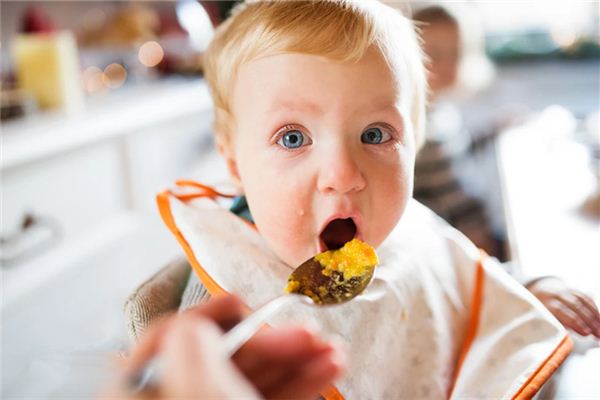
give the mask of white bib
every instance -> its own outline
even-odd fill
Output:
[[[314,322],[324,333],[339,336],[346,346],[349,360],[347,373],[335,386],[348,399],[483,398],[529,398],[536,392],[569,353],[571,342],[559,322],[525,289],[510,277],[492,259],[480,256],[479,251],[463,236],[419,203],[411,201],[397,226],[377,250],[380,261],[367,291],[348,303],[323,309],[300,306],[283,311],[269,322],[273,327],[300,320]],[[196,274],[211,293],[227,292],[239,295],[248,307],[253,309],[282,294],[292,268],[280,261],[253,227],[209,198],[190,199],[189,195],[179,196],[167,191],[158,195],[158,204],[164,221],[180,242]],[[324,396],[336,398],[335,391]]]

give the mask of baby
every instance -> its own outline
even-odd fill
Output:
[[[245,196],[256,227],[275,253],[290,266],[298,265],[318,252],[338,247],[355,236],[377,248],[388,235],[400,219],[412,192],[413,168],[416,150],[423,136],[425,77],[419,48],[409,23],[398,15],[388,16],[382,6],[373,7],[374,17],[385,23],[380,29],[353,9],[351,4],[328,2],[294,2],[292,3],[258,3],[240,12],[222,26],[206,55],[206,78],[212,90],[216,111],[215,123],[218,146],[239,189]]]
[[[253,221],[256,231],[209,201],[190,201],[196,195],[172,190],[159,194],[158,201],[163,219],[181,243],[197,276],[210,293],[236,292],[251,309],[282,293],[291,269],[320,252],[338,248],[355,237],[377,248],[381,262],[366,293],[346,304],[327,309],[293,309],[287,314],[292,319],[303,313],[328,333],[335,333],[351,348],[348,375],[324,397],[377,398],[511,397],[519,392],[526,397],[535,393],[569,351],[570,341],[556,320],[520,286],[492,264],[479,260],[479,252],[469,241],[412,198],[414,157],[423,139],[425,111],[426,79],[419,45],[410,21],[394,10],[376,1],[320,1],[253,2],[241,5],[219,29],[205,56],[205,75],[214,99],[216,141],[240,194],[232,211]],[[199,184],[187,183],[213,199],[218,193]]]

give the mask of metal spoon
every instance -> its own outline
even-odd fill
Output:
[[[289,294],[276,297],[258,309],[228,332],[224,337],[224,347],[227,355],[232,356],[249,338],[253,336],[266,320],[285,306],[295,303],[310,305],[327,306],[347,302],[363,292],[371,280],[378,260],[374,250],[368,245],[355,239],[345,245],[342,249],[324,252],[307,260],[299,266],[290,274],[286,290]],[[352,246],[364,250],[361,259],[356,261],[363,261],[360,265],[353,264],[352,272],[345,270],[344,265],[335,265],[333,270],[331,265],[337,261],[335,256],[339,255]],[[335,261],[327,264],[326,259]],[[365,252],[369,253],[365,258]]]
[[[320,307],[344,303],[351,300],[362,293],[371,280],[378,260],[374,251],[369,245],[354,239],[340,249],[323,252],[306,261],[296,268],[289,276],[285,294],[272,299],[255,311],[224,335],[222,348],[229,358],[263,326],[268,319],[284,307],[295,303]],[[142,370],[130,379],[130,386],[135,394],[156,384],[157,378],[161,374],[162,364],[159,357],[154,357]],[[347,254],[342,254],[350,248],[361,251],[354,260],[348,258]],[[344,264],[344,260],[348,261],[352,265]]]
[[[354,238],[340,249],[324,252],[306,261],[294,270],[288,279],[287,292],[302,294],[309,297],[316,303],[320,305],[326,305],[343,303],[352,299],[362,293],[373,277],[374,269],[378,261],[375,251],[368,245]],[[359,252],[358,256],[348,260],[348,252]]]

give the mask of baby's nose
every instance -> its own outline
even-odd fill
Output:
[[[366,181],[362,173],[356,158],[352,156],[351,152],[347,151],[332,152],[326,157],[326,161],[321,164],[317,185],[320,192],[327,194],[344,194],[361,190],[366,186]]]

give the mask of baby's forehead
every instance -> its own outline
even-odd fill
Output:
[[[397,105],[400,95],[397,78],[381,54],[375,51],[369,51],[358,61],[340,61],[321,56],[298,53],[288,53],[271,55],[251,61],[239,67],[234,96],[239,101],[256,106],[260,106],[267,112],[293,111],[311,114],[322,114],[330,108],[338,106],[359,106],[362,111],[376,110]]]

